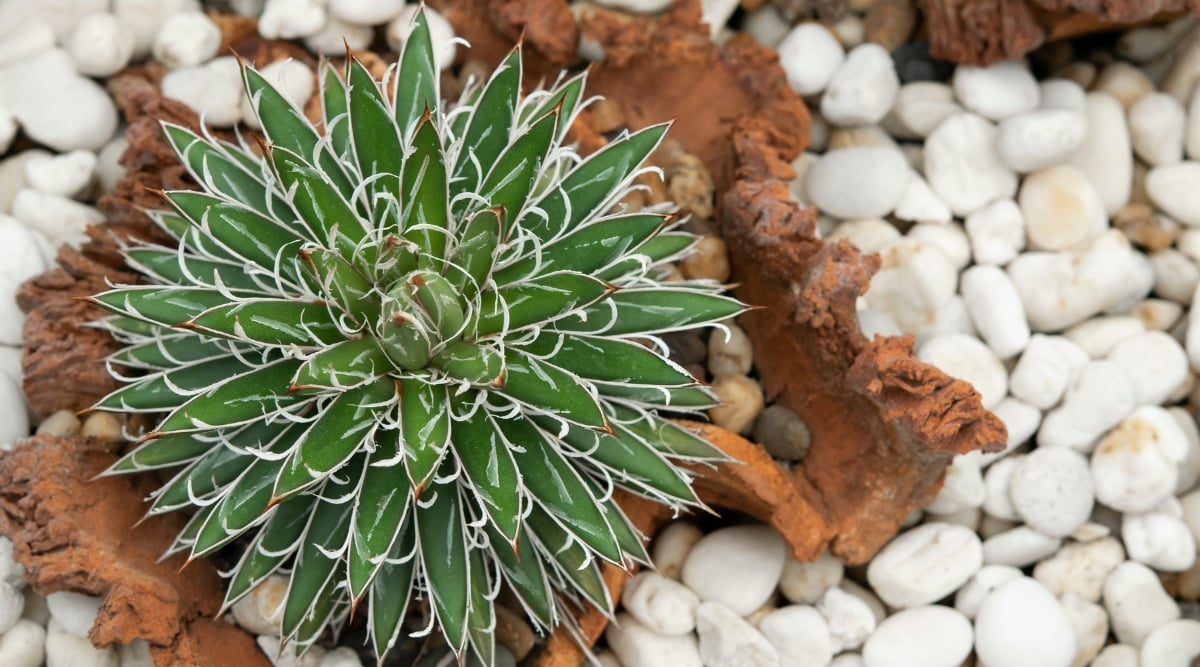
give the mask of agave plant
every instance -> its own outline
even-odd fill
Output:
[[[493,664],[494,597],[507,586],[540,630],[571,620],[570,606],[587,603],[612,612],[598,564],[648,562],[642,539],[613,498],[615,487],[679,508],[700,505],[680,461],[716,461],[723,455],[695,434],[661,418],[655,410],[696,411],[713,405],[712,392],[667,357],[662,333],[711,325],[745,309],[710,281],[667,281],[663,264],[685,255],[695,239],[662,213],[625,210],[619,203],[668,129],[664,124],[625,134],[583,159],[563,139],[583,103],[584,75],[561,78],[552,88],[521,94],[522,62],[519,45],[483,84],[470,86],[456,104],[440,104],[433,50],[424,14],[418,13],[397,67],[379,82],[352,57],[342,73],[326,63],[319,71],[324,121],[314,126],[271,82],[244,66],[244,85],[266,136],[259,151],[167,123],[165,136],[202,190],[163,193],[171,209],[150,213],[178,247],[136,243],[124,249],[126,262],[144,275],[147,284],[117,285],[91,299],[112,314],[97,323],[127,345],[108,360],[124,386],[98,402],[96,410],[167,414],[106,475],[182,467],[153,497],[149,515],[187,509],[195,512],[170,550],[204,558],[245,535],[244,550],[229,579],[226,609],[277,570],[289,576],[280,632],[302,650],[356,609],[365,614],[373,649],[380,658],[396,643],[409,599],[426,595],[435,625],[458,654],[470,649],[486,665]]]

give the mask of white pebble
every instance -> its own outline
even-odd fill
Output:
[[[676,519],[660,530],[652,545],[651,552],[651,560],[657,572],[661,575],[671,579],[678,580],[684,563],[691,550],[704,535],[702,531],[690,522]]]
[[[1074,634],[1070,621],[1058,600],[1041,584],[1027,577],[1021,577],[1003,584],[985,597],[975,618],[975,650],[980,661],[991,667],[1071,667],[1076,651]]]
[[[1188,111],[1185,142],[1185,148],[1186,156],[1192,160],[1200,160],[1200,86],[1193,93],[1188,105]]]
[[[1170,95],[1163,93],[1151,93],[1143,96],[1129,108],[1128,116],[1129,128],[1135,154],[1152,167],[1180,162],[1183,156],[1185,125],[1185,111],[1181,103]]]
[[[997,355],[982,342],[973,336],[956,333],[949,333],[936,336],[922,344],[917,351],[917,358],[933,365],[950,375],[970,383],[979,392],[984,408],[990,408],[998,404],[1007,395],[1007,372]]]
[[[56,156],[34,156],[25,163],[25,174],[28,185],[44,194],[53,195],[70,198],[77,198],[84,194],[92,183],[97,163],[97,154],[86,150],[76,150]]]
[[[929,136],[925,144],[924,161],[924,174],[933,190],[956,215],[967,216],[998,199],[1010,198],[1017,192],[1017,175],[999,160],[995,150],[996,129],[990,122],[973,113],[959,113],[945,119]]]
[[[814,205],[831,216],[848,219],[881,217],[891,212],[904,195],[909,181],[909,169],[903,155],[894,149],[874,146],[862,146],[836,150],[826,153],[807,171],[806,190]]]
[[[1025,567],[1051,555],[1061,546],[1062,539],[1046,535],[1028,526],[1020,525],[1008,530],[992,535],[982,542],[983,562],[987,564],[998,564]]]
[[[1023,456],[1014,454],[997,461],[988,467],[984,476],[985,498],[982,507],[989,516],[1008,521],[1018,521],[1019,517],[1010,497],[1009,492],[1009,486],[1013,473],[1020,464]]]
[[[1038,563],[1034,569],[1033,576],[1056,595],[1070,594],[1091,602],[1100,600],[1106,578],[1115,567],[1125,560],[1125,552],[1120,541],[1111,536],[1085,543],[1074,543],[1064,546],[1053,556]]]
[[[1036,250],[1064,250],[1095,238],[1108,228],[1108,219],[1099,195],[1085,175],[1073,166],[1062,164],[1037,171],[1026,176],[1019,191],[1018,199],[1026,226],[1026,234],[1030,247]]]
[[[844,50],[832,33],[818,22],[806,22],[796,26],[780,41],[776,49],[779,55],[780,64],[784,70],[789,85],[798,93],[805,96],[821,93],[845,58]]]
[[[349,24],[331,16],[323,28],[316,33],[304,38],[304,44],[311,50],[317,53],[329,56],[344,55],[347,47],[356,52],[369,49],[374,36],[374,29],[370,26]]]
[[[915,333],[927,327],[955,295],[958,274],[951,260],[939,249],[931,245],[903,239],[888,246],[880,252],[881,268],[872,278],[870,288],[865,296],[868,305],[889,315],[904,332]]]
[[[351,648],[343,646],[327,653],[321,657],[317,667],[363,667],[362,662],[357,653]],[[496,665],[504,665],[503,661],[500,655],[497,654]],[[498,652],[501,652],[502,647],[497,647]],[[127,667],[123,663],[121,667]]]
[[[441,70],[449,67],[454,61],[457,51],[453,26],[442,14],[429,7],[425,7],[424,12],[429,29],[436,64]],[[387,26],[386,37],[389,47],[399,52],[411,31],[418,5],[408,4]]]
[[[834,125],[853,126],[873,124],[881,121],[891,108],[899,90],[899,80],[890,54],[882,47],[873,43],[865,43],[852,48],[833,74],[822,95],[820,108],[823,117]]]
[[[937,606],[924,606],[903,610],[887,618],[865,642],[862,653],[863,663],[868,667],[957,667],[970,655],[972,644],[972,628],[970,622],[960,613],[947,607]]]
[[[1200,177],[1200,161],[1186,161],[1155,167],[1149,171],[1146,178],[1146,190],[1151,200],[1155,205],[1180,223],[1191,226],[1200,226],[1200,189],[1194,187]]]
[[[1127,513],[1122,516],[1121,535],[1130,559],[1140,562],[1159,571],[1168,572],[1181,572],[1189,569],[1196,561],[1197,544],[1184,521],[1182,508],[1177,500],[1172,497],[1155,509],[1141,514]]]
[[[350,24],[369,26],[383,24],[397,17],[405,6],[404,0],[329,0],[328,11],[335,18]]]
[[[280,575],[271,575],[261,582],[246,595],[232,605],[231,612],[235,621],[244,629],[258,635],[278,637],[280,634],[284,600],[289,579]]]
[[[0,67],[20,62],[27,58],[51,49],[55,46],[56,37],[51,26],[34,12],[30,11],[26,3],[16,3],[10,2],[5,5],[0,5]]]
[[[57,620],[51,619],[47,629],[45,645],[46,659],[46,667],[118,667],[119,661],[116,650],[111,646],[100,649],[95,648],[87,638],[77,636],[64,630]]]
[[[1140,405],[1161,405],[1185,379],[1188,360],[1183,347],[1171,336],[1161,331],[1147,331],[1127,338],[1116,344],[1107,358],[1122,368],[1130,379],[1136,403]]]
[[[773,611],[762,618],[757,626],[759,630],[777,651],[780,667],[806,667],[810,665],[827,665],[836,651],[831,633],[831,629],[824,616],[811,606],[793,605]]]
[[[937,495],[925,508],[928,512],[948,514],[982,506],[986,495],[979,460],[979,452],[969,452],[954,457],[946,470],[942,486]]]
[[[317,33],[323,28],[327,20],[327,12],[324,0],[267,0],[258,22],[259,34],[268,39],[291,39],[307,37]]]
[[[1191,298],[1200,282],[1200,270],[1195,261],[1182,252],[1173,248],[1167,248],[1150,254],[1149,258],[1156,275],[1154,293],[1179,304],[1190,305]]]
[[[1052,408],[1063,396],[1074,378],[1088,361],[1087,355],[1071,340],[1062,336],[1053,336],[1042,334],[1033,334],[1012,371],[1009,384],[1011,394],[1031,405],[1044,410]]]
[[[832,639],[834,653],[858,648],[875,629],[878,624],[871,608],[862,598],[836,587],[828,590],[817,604],[817,609],[828,623],[828,631]]]
[[[1103,647],[1108,636],[1108,619],[1106,611],[1100,605],[1083,600],[1070,593],[1060,597],[1059,601],[1074,633],[1075,641],[1075,654],[1071,663],[1073,667],[1080,667],[1089,663]]]
[[[1033,110],[1038,106],[1040,92],[1036,81],[1025,65],[1014,61],[1007,61],[986,67],[960,66],[954,71],[953,86],[957,97],[966,108],[992,120],[1000,120],[1016,114]]]
[[[1006,398],[991,411],[1004,423],[1007,431],[1007,439],[1005,449],[999,452],[981,454],[981,464],[985,466],[992,465],[1032,438],[1037,431],[1040,424],[1042,415],[1041,411],[1025,402],[1010,396]]]
[[[1141,648],[1140,657],[1141,664],[1148,667],[1190,667],[1200,655],[1200,621],[1192,619],[1180,619],[1165,624],[1153,630],[1146,638]]]
[[[1087,128],[1087,119],[1081,112],[1056,108],[1034,110],[1009,117],[998,124],[996,139],[996,150],[1000,160],[1009,168],[1020,173],[1032,172],[1059,164],[1069,156],[1085,139]]]
[[[1026,524],[1044,534],[1053,537],[1066,537],[1086,522],[1092,511],[1094,500],[1091,474],[1084,456],[1067,448],[1037,448],[1022,459],[1010,476],[1009,493],[1015,511]]]
[[[1129,202],[1133,177],[1133,158],[1129,131],[1124,110],[1116,98],[1102,92],[1092,92],[1087,97],[1087,133],[1083,141],[1069,159],[1069,163],[1079,169],[1091,182],[1104,204],[1106,213],[1111,215]]]
[[[699,599],[692,591],[678,582],[653,572],[644,571],[637,574],[626,584],[621,597],[623,607],[649,629],[660,634],[675,635],[691,632],[695,628],[696,616]]]
[[[1139,318],[1128,316],[1103,316],[1090,319],[1068,329],[1063,334],[1093,359],[1105,358],[1117,344],[1124,340],[1147,331],[1145,325]]]
[[[0,582],[0,634],[6,633],[17,624],[22,617],[22,613],[25,605],[25,599],[20,589],[9,582]]]
[[[948,117],[963,110],[955,101],[953,90],[948,84],[929,81],[905,83],[899,90],[891,115],[902,129],[916,138],[925,138]]]
[[[1020,353],[1030,340],[1030,331],[1020,298],[1008,274],[996,266],[981,265],[969,268],[960,276],[960,290],[965,304],[977,331],[999,359],[1008,359]]]
[[[952,222],[948,224],[930,223],[920,223],[912,226],[905,235],[906,239],[937,248],[949,259],[956,270],[962,270],[970,264],[970,243],[961,224]]]
[[[781,65],[783,61],[781,47],[783,39],[789,34],[791,27],[780,15],[776,7],[770,4],[765,4],[746,14],[742,23],[742,30],[752,36],[760,44],[764,46],[777,49],[781,55]],[[784,64],[785,73],[788,67]]]
[[[1141,69],[1127,62],[1116,60],[1106,65],[1093,86],[1093,90],[1108,94],[1118,101],[1127,110],[1144,95],[1152,93],[1154,89],[1154,83]]]
[[[103,600],[100,598],[72,592],[63,591],[49,594],[46,598],[51,617],[61,624],[63,630],[77,637],[86,638],[94,623],[100,606]]]
[[[907,188],[895,207],[895,216],[901,220],[923,223],[936,223],[943,224],[951,222],[952,215],[949,209],[933,191],[923,177],[914,171],[910,171]]]
[[[66,152],[76,149],[97,150],[115,134],[118,122],[116,108],[111,98],[97,83],[78,74],[70,56],[62,49],[50,49],[26,59],[18,65],[0,69],[0,88],[22,92],[6,96],[4,102],[30,138],[59,152]]]
[[[164,21],[155,38],[152,48],[153,57],[169,68],[174,68],[198,65],[211,59],[216,55],[222,39],[220,30],[214,22],[202,13],[184,13],[171,16]]]
[[[617,614],[613,622],[609,623],[604,635],[609,647],[618,658],[624,667],[705,667],[700,655],[697,637],[692,634],[673,636],[659,635],[642,626],[632,615],[623,612]]]
[[[117,73],[129,63],[134,51],[134,35],[114,14],[104,13],[92,13],[81,18],[76,28],[65,43],[65,48],[75,63],[77,70],[82,74],[95,77],[107,77]]]
[[[1103,649],[1095,660],[1091,663],[1091,667],[1139,667],[1139,652],[1137,648],[1122,644],[1111,644]]]
[[[99,152],[96,170],[97,189],[100,194],[108,194],[112,192],[117,181],[125,176],[125,167],[118,162],[128,147],[128,142],[123,135],[119,135],[104,146]]]
[[[973,257],[976,264],[987,264],[1004,265],[1016,257],[1026,244],[1024,219],[1020,209],[1012,199],[1000,199],[968,215],[965,222],[965,230],[970,241]]]
[[[164,96],[181,101],[198,114],[205,123],[217,128],[232,127],[242,119],[242,108],[243,86],[240,69],[236,59],[231,56],[223,56],[204,65],[176,68],[163,77],[161,85]]]
[[[820,600],[826,591],[836,586],[842,581],[844,570],[843,564],[828,553],[824,553],[814,562],[803,562],[790,558],[786,562],[782,571],[779,582],[780,591],[788,601],[799,604],[813,604]]]
[[[775,589],[783,569],[787,554],[786,544],[771,527],[763,525],[742,525],[723,528],[706,535],[692,549],[683,565],[681,580],[695,592],[702,601],[720,602],[739,615],[748,615],[765,603]]]
[[[92,207],[61,196],[44,194],[33,189],[25,188],[18,192],[13,202],[12,216],[28,228],[45,236],[55,248],[62,243],[77,247],[88,239],[84,231],[89,225],[101,223],[105,218],[99,211]]]
[[[290,59],[271,63],[262,68],[260,72],[264,79],[273,85],[298,109],[303,109],[313,93],[315,84],[312,70],[306,65],[298,61]],[[243,95],[240,102],[242,115],[244,124],[255,129],[261,128],[261,124],[249,98]]]
[[[1140,647],[1145,639],[1154,629],[1180,617],[1180,607],[1164,590],[1158,576],[1152,570],[1141,563],[1126,561],[1113,569],[1105,580],[1103,594],[1104,604],[1109,613],[1113,633],[1121,643]]]
[[[985,565],[963,586],[954,595],[954,608],[968,618],[973,620],[976,616],[983,601],[992,591],[1010,581],[1023,577],[1023,573],[1018,568],[1008,565]]]
[[[704,602],[698,607],[696,633],[699,639],[699,652],[705,667],[775,667],[780,664],[779,655],[772,644],[752,626],[727,607],[717,602]]]
[[[7,632],[0,636],[0,663],[8,667],[41,667],[45,658],[45,642],[46,632],[43,626],[26,619],[22,619]]]
[[[156,35],[165,20],[169,17],[180,13],[201,11],[197,0],[113,0],[113,13],[133,36],[133,58],[139,58],[149,55]]]
[[[1044,79],[1039,82],[1040,96],[1039,108],[1046,110],[1063,110],[1072,111],[1082,114],[1086,109],[1086,92],[1080,84],[1074,80],[1062,78]],[[1087,122],[1084,118],[1080,122]]]
[[[893,607],[913,607],[931,603],[951,593],[971,577],[982,564],[982,547],[978,536],[967,528],[941,523],[929,523],[905,531],[891,541],[877,554],[868,567],[867,576],[872,587],[881,599]]]
[[[1185,458],[1188,450],[1187,437],[1171,415],[1165,409],[1155,406],[1141,406],[1125,419],[1098,444],[1091,460],[1091,467],[1097,500],[1111,508],[1123,512],[1149,512],[1173,494],[1177,478],[1177,464]]]

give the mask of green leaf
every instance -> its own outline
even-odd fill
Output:
[[[439,108],[438,73],[427,17],[423,11],[417,11],[413,19],[413,26],[404,44],[398,67],[394,77],[396,87],[393,94],[395,118],[403,139],[406,143],[410,140],[414,126],[427,110],[432,114]]]
[[[468,608],[468,584],[470,576],[464,527],[465,521],[455,482],[436,484],[430,488],[428,504],[419,504],[415,516],[423,568],[435,615],[451,648],[460,652],[466,640],[466,619]]]
[[[482,290],[488,277],[491,272],[502,233],[502,209],[490,208],[474,213],[459,236],[457,245],[451,254],[450,263],[446,277],[457,288],[463,299],[469,302]]]
[[[277,266],[286,278],[295,279],[295,270],[292,260],[305,238],[318,239],[305,229],[300,233],[248,208],[204,193],[177,190],[166,195],[171,204],[185,217],[219,244],[220,249],[230,255],[251,263],[267,271],[274,272]]]
[[[563,272],[538,277],[525,282],[502,287],[495,291],[488,291],[481,294],[478,318],[475,327],[477,336],[484,336],[506,330],[510,332],[535,324],[548,324],[576,310],[585,308],[610,295],[612,288],[606,283],[578,273]]]
[[[483,408],[477,408],[466,418],[455,422],[452,438],[454,449],[470,483],[468,487],[495,526],[509,544],[514,544],[517,539],[520,523],[522,486],[521,477],[510,451],[515,445],[505,439],[492,419]]]
[[[527,344],[521,345],[521,349],[573,374],[592,380],[632,384],[666,386],[694,385],[698,381],[680,366],[643,345],[621,339],[545,332]]]
[[[196,393],[231,376],[248,370],[244,361],[235,356],[226,355],[170,370],[143,376],[105,396],[92,408],[98,410],[128,412],[156,412],[180,406]]]
[[[612,141],[578,165],[563,179],[561,183],[538,201],[537,206],[545,215],[526,214],[518,223],[543,241],[549,240],[568,230],[575,229],[581,222],[599,214],[624,187],[639,166],[659,144],[668,129],[668,123],[651,126]]]
[[[600,507],[606,518],[623,553],[629,558],[638,563],[648,566],[652,565],[649,554],[645,547],[646,538],[633,527],[627,516],[611,496],[599,502]]]
[[[565,318],[556,323],[556,329],[584,333],[601,333],[607,336],[617,336],[662,333],[706,326],[737,315],[746,310],[746,306],[733,298],[686,289],[664,286],[665,287],[628,289],[617,291],[604,302],[585,308],[582,318]]]
[[[191,333],[181,333],[155,337],[147,341],[130,345],[109,356],[108,360],[114,364],[131,368],[162,370],[173,369],[193,363],[228,355],[232,349],[241,349],[223,340],[209,340]]]
[[[678,387],[659,387],[655,386],[597,382],[593,385],[602,396],[621,399],[647,407],[692,411],[710,408],[720,404],[714,394],[705,386]]]
[[[348,558],[348,575],[349,595],[357,601],[367,592],[376,574],[384,564],[384,560],[402,534],[408,530],[411,486],[403,467],[399,440],[395,438],[377,438],[375,440],[375,449],[370,455],[362,486],[356,498]]]
[[[292,383],[292,390],[335,390],[340,391],[358,386],[393,370],[390,363],[374,337],[364,337],[337,343],[309,357],[300,367]]]
[[[636,214],[615,217],[597,221],[579,228],[544,246],[537,255],[528,256],[497,271],[494,276],[497,284],[504,285],[521,280],[531,275],[542,275],[557,271],[572,271],[590,275],[627,255],[662,228],[668,218],[655,214]]]
[[[491,551],[505,578],[518,598],[529,613],[544,627],[553,626],[553,595],[543,568],[542,559],[536,551],[535,544],[530,540],[528,527],[523,525],[519,527],[518,548],[523,552],[519,555],[512,547],[505,543],[506,539],[496,531],[494,526],[488,524],[484,526],[488,532]]]
[[[326,304],[287,299],[258,298],[223,304],[207,310],[193,318],[187,325],[208,334],[263,345],[298,346],[330,345],[344,338]]]
[[[602,430],[608,428],[605,416],[596,400],[584,387],[578,378],[550,364],[510,348],[506,355],[506,371],[503,384],[499,392],[540,412],[568,422]]]
[[[322,291],[329,300],[349,315],[356,322],[363,324],[376,322],[380,315],[380,298],[374,290],[374,283],[366,278],[349,262],[337,253],[324,248],[315,247],[302,250],[300,254],[317,280]]]
[[[524,134],[514,139],[497,159],[480,186],[479,193],[486,206],[503,209],[506,219],[516,219],[524,208],[536,181],[542,170],[542,164],[554,143],[555,131],[559,117],[555,111],[536,121]]]
[[[351,58],[348,64],[348,76],[349,88],[348,103],[350,127],[354,156],[362,179],[372,179],[365,187],[375,227],[382,230],[395,229],[397,224],[399,179],[403,163],[404,151],[392,112],[377,82],[357,58]]]
[[[508,144],[513,125],[516,106],[520,91],[522,72],[521,50],[519,45],[509,55],[493,72],[476,101],[461,142],[462,150],[457,157],[454,172],[454,178],[451,182],[452,196],[465,192],[475,192],[485,174],[489,173],[497,158]]]
[[[192,548],[193,557],[205,557],[237,538],[251,526],[262,519],[269,506],[273,482],[282,464],[280,459],[252,459],[252,462],[232,484],[222,492],[216,511],[212,513],[201,529]]]
[[[504,359],[491,345],[480,345],[459,341],[447,346],[431,360],[431,365],[441,370],[453,378],[477,384],[499,385],[503,379]]]
[[[373,436],[381,413],[389,409],[386,404],[396,395],[393,379],[385,377],[363,387],[344,391],[328,404],[300,437],[282,463],[272,494],[276,498],[283,498],[311,487],[343,465],[363,449],[363,443]]]
[[[449,399],[446,385],[433,384],[418,376],[406,375],[400,379],[401,391],[400,414],[402,425],[401,435],[405,454],[405,465],[416,496],[421,496],[423,490],[441,461],[450,439]]]
[[[220,446],[219,441],[201,439],[192,434],[166,436],[142,443],[111,465],[103,474],[108,475],[123,474],[177,466],[190,462]]]
[[[678,468],[665,460],[659,452],[631,433],[623,429],[620,424],[613,424],[616,435],[573,427],[563,439],[568,446],[614,473],[619,483],[630,481],[666,497],[696,504],[698,500],[686,478],[681,474]],[[543,417],[537,420],[545,429],[554,427]]]
[[[169,414],[158,427],[158,433],[168,433],[202,429],[231,425],[257,420],[309,399],[304,396],[289,393],[290,382],[301,362],[285,358],[229,379],[210,390],[196,396]]]
[[[319,92],[322,104],[324,131],[330,139],[331,145],[336,154],[346,160],[350,153],[350,138],[346,87],[332,63],[326,61],[321,69],[320,78],[321,87]]]
[[[612,614],[612,605],[597,562],[594,558],[590,558],[588,551],[581,542],[573,538],[541,508],[535,506],[527,519],[528,524],[547,556],[547,561],[581,594],[595,606],[608,614]]]
[[[623,406],[613,406],[615,426],[621,431],[636,437],[649,446],[666,455],[676,458],[701,461],[728,461],[729,457],[723,452],[695,433],[671,423],[649,412],[636,410]]]
[[[369,633],[375,654],[382,657],[392,648],[399,637],[411,595],[417,561],[415,541],[416,531],[410,527],[402,531],[392,545],[391,550],[372,582],[369,595]]]
[[[164,560],[178,553],[189,550],[196,534],[215,507],[210,505],[201,508],[190,518],[172,543],[163,553],[159,560]]]
[[[261,290],[260,286],[247,274],[243,265],[217,260],[203,259],[190,254],[181,254],[174,249],[147,247],[128,249],[124,254],[133,267],[141,272],[156,278],[155,282],[178,285],[213,287],[222,286],[242,290]]]
[[[513,449],[512,454],[518,467],[523,472],[523,483],[537,503],[574,535],[604,559],[619,564],[621,560],[621,551],[602,511],[573,464],[569,461],[547,440],[546,435],[524,418],[495,420],[510,442],[522,444],[523,451]],[[541,529],[535,525],[535,531],[540,533]]]
[[[104,309],[145,321],[171,326],[180,326],[206,310],[228,303],[228,297],[216,289],[208,288],[141,286],[122,286],[90,297],[91,302]]]
[[[467,622],[467,630],[470,644],[483,665],[493,665],[495,660],[495,614],[492,600],[487,597],[492,589],[492,585],[486,569],[482,550],[477,547],[468,550],[470,583]]]
[[[299,545],[301,536],[311,517],[317,496],[302,495],[276,506],[240,559],[227,586],[225,597],[222,607],[226,610],[282,566]]]
[[[190,464],[174,476],[169,482],[152,493],[153,501],[146,514],[151,515],[160,514],[190,506],[194,506],[193,499],[202,499],[235,480],[253,457],[239,453],[224,445],[210,448],[208,452]],[[190,536],[194,540],[195,532]],[[197,534],[200,527],[196,526]]]
[[[685,251],[696,243],[697,238],[692,234],[685,232],[662,232],[647,241],[637,248],[634,254],[623,259],[600,271],[595,274],[597,278],[607,281],[613,281],[632,272],[641,274],[644,266],[657,264],[679,256]],[[646,257],[649,261],[644,264],[638,257]]]
[[[554,88],[551,94],[528,118],[521,118],[522,122],[526,122],[531,118],[539,118],[550,112],[557,107],[559,111],[560,122],[556,134],[556,142],[561,142],[570,128],[582,101],[587,72],[585,71],[563,82]]]
[[[448,180],[438,129],[431,115],[422,116],[411,138],[411,153],[405,157],[400,186],[402,211],[400,222],[403,237],[418,246],[418,267],[441,272],[446,249],[446,231],[449,225]]]
[[[312,607],[331,603],[329,589],[341,557],[332,555],[341,553],[349,536],[351,512],[354,504],[345,500],[360,483],[366,460],[365,453],[354,458],[336,475],[328,477],[322,489],[296,557],[285,600],[281,628],[285,637],[293,635],[313,612]]]
[[[375,258],[369,251],[369,247],[358,248],[359,243],[366,237],[367,229],[358,214],[321,170],[316,169],[292,152],[273,146],[268,153],[281,185],[289,195],[291,204],[309,230],[310,234],[319,244],[336,250],[341,256],[355,265],[370,266]]]

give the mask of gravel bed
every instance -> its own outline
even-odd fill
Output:
[[[864,334],[914,335],[918,357],[973,385],[1010,432],[1005,453],[958,455],[937,498],[867,565],[848,569],[828,556],[809,564],[789,559],[784,541],[765,525],[673,522],[656,538],[652,554],[657,568],[635,576],[598,657],[603,665],[631,667],[956,667],[970,662],[991,667],[1189,667],[1200,655],[1200,431],[1197,427],[1200,309],[1190,308],[1200,290],[1200,24],[1195,17],[1131,31],[1094,52],[1049,48],[1029,62],[955,68],[927,59],[918,45],[886,50],[889,34],[863,35],[877,2],[915,12],[910,2],[851,0],[852,13],[831,27],[785,20],[777,7],[796,3],[702,1],[718,41],[741,29],[778,51],[791,86],[808,100],[814,116],[812,145],[795,163],[794,199],[818,210],[822,234],[879,254],[883,264],[858,308]],[[40,422],[27,410],[20,388],[21,314],[11,297],[20,283],[52,266],[56,246],[81,243],[85,226],[103,219],[92,204],[123,174],[117,160],[125,146],[115,106],[97,81],[149,56],[172,68],[161,86],[217,127],[230,128],[250,116],[234,58],[219,54],[220,31],[195,0],[12,0],[0,3],[0,353],[0,448],[36,432],[121,438],[121,423],[110,415],[56,414]],[[145,644],[95,650],[86,638],[100,600],[69,592],[41,597],[26,588],[9,542],[0,537],[0,665],[11,667],[151,666]],[[367,48],[379,32],[396,48],[415,7],[400,0],[234,0],[222,6],[257,17],[263,37],[298,39],[315,54]],[[764,406],[746,333],[733,325],[727,337],[688,341],[727,405],[712,412],[713,422],[758,439],[782,462],[803,459],[808,437],[804,424],[782,406]],[[351,648],[319,647],[300,659],[280,650],[273,614],[283,581],[273,577],[232,610],[231,619],[250,630],[276,666],[355,667],[363,663]],[[711,197],[711,179],[693,157],[679,156],[666,168],[675,200]],[[697,256],[679,268],[685,275],[729,278],[723,241],[709,234]],[[308,66],[292,61],[266,67],[301,107],[314,92]],[[661,12],[670,0],[596,0],[592,3],[635,12]],[[459,46],[448,22],[433,22],[440,56],[448,66]],[[18,131],[37,148],[9,151]]]

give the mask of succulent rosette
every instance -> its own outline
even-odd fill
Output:
[[[662,124],[623,134],[585,159],[563,140],[584,102],[584,74],[523,95],[521,51],[517,47],[482,84],[469,86],[457,103],[442,104],[427,18],[419,12],[397,67],[379,82],[353,57],[343,73],[326,63],[318,71],[323,121],[315,125],[257,70],[244,67],[245,89],[263,129],[261,151],[167,124],[164,134],[201,190],[163,193],[172,210],[150,212],[178,247],[135,243],[124,249],[127,263],[145,276],[145,284],[117,285],[91,299],[112,314],[97,322],[126,346],[108,361],[124,385],[95,405],[101,411],[166,414],[107,474],[179,468],[152,496],[149,515],[188,509],[194,513],[170,551],[203,558],[238,540],[243,550],[228,582],[227,608],[276,571],[288,575],[280,633],[303,650],[353,611],[365,615],[373,650],[382,658],[398,639],[409,600],[427,598],[435,625],[457,653],[471,649],[486,666],[494,663],[494,599],[502,587],[510,590],[539,629],[570,621],[572,604],[612,608],[598,565],[649,561],[642,540],[612,496],[617,487],[676,508],[700,506],[682,462],[723,461],[723,454],[692,432],[658,416],[658,409],[687,413],[714,405],[712,393],[668,356],[661,334],[712,325],[745,309],[712,281],[670,280],[665,265],[685,255],[696,240],[660,212],[628,211],[620,204],[668,128]]]

